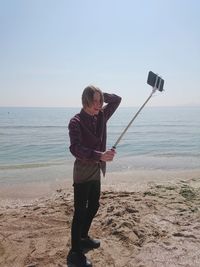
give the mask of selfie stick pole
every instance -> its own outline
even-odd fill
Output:
[[[150,95],[144,103],[137,112],[127,126],[121,134],[113,146],[112,149],[116,149],[116,148],[118,144],[133,122],[144,107],[146,104],[150,99],[155,92],[157,90],[162,91],[161,86],[161,81],[162,81],[160,77],[157,74],[155,80],[154,85],[152,91]],[[158,81],[159,78],[159,83]],[[157,85],[158,82],[158,87]]]
[[[144,107],[148,101],[149,101],[153,94],[154,94],[155,90],[153,89],[152,93],[150,95],[144,103],[137,112],[127,126],[121,134],[113,146],[112,149],[116,149],[117,146],[120,141],[124,135],[127,131],[128,129],[136,118],[141,111]]]

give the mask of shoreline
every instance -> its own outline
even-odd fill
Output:
[[[150,185],[161,183],[163,184],[168,183],[175,183],[182,180],[187,180],[196,179],[200,178],[200,169],[198,170],[176,171],[170,170],[166,171],[158,170],[141,170],[117,172],[108,172],[105,177],[101,176],[102,186],[102,190],[127,191],[140,191],[145,189]],[[11,183],[8,184],[4,183],[0,183],[0,202],[5,201],[12,201],[16,200],[27,201],[31,201],[38,198],[45,197],[49,197],[58,190],[65,188],[71,192],[73,191],[73,185],[72,178],[60,178],[53,180],[46,180],[31,182],[31,181]]]

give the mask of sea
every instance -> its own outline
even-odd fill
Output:
[[[72,179],[73,163],[74,159],[69,150],[69,146],[68,125],[70,118],[80,111],[80,108],[37,108],[15,107],[0,107],[0,183],[7,184],[55,180],[58,179]],[[181,170],[195,170],[200,169],[200,107],[145,107],[130,127],[118,145],[116,149],[117,154],[113,162],[107,164],[107,172],[124,172],[134,170],[173,170],[177,171]],[[111,148],[127,125],[139,109],[136,107],[120,107],[109,120],[107,126],[107,148]]]

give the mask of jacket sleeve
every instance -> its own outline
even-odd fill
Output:
[[[103,107],[103,109],[106,122],[113,114],[118,107],[121,101],[121,97],[114,94],[103,93],[104,98],[104,102],[108,104]]]
[[[79,158],[77,159],[85,160],[100,161],[100,158],[102,153],[99,151],[94,150],[83,146],[82,144],[81,146],[81,138],[82,140],[81,133],[80,124],[77,118],[72,118],[68,126],[69,131],[70,143],[70,148],[69,146],[70,151],[74,157]]]

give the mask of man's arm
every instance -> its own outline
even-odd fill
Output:
[[[79,122],[77,118],[72,118],[70,122],[68,127],[69,131],[70,142],[70,146],[69,148],[72,155],[79,159],[84,160],[90,160],[99,161],[101,157],[102,153],[103,152],[98,151],[85,147],[81,145],[81,131]]]
[[[98,162],[101,161],[112,161],[115,154],[115,151],[113,150],[108,150],[104,152],[97,151],[89,148],[87,148],[81,145],[81,132],[79,123],[77,119],[73,118],[70,122],[68,127],[69,131],[70,143],[71,144],[69,148],[72,155],[81,160],[90,160]]]
[[[118,96],[114,94],[103,93],[104,98],[104,102],[108,104],[103,107],[104,114],[106,121],[110,118],[118,107],[121,101],[121,97]]]

